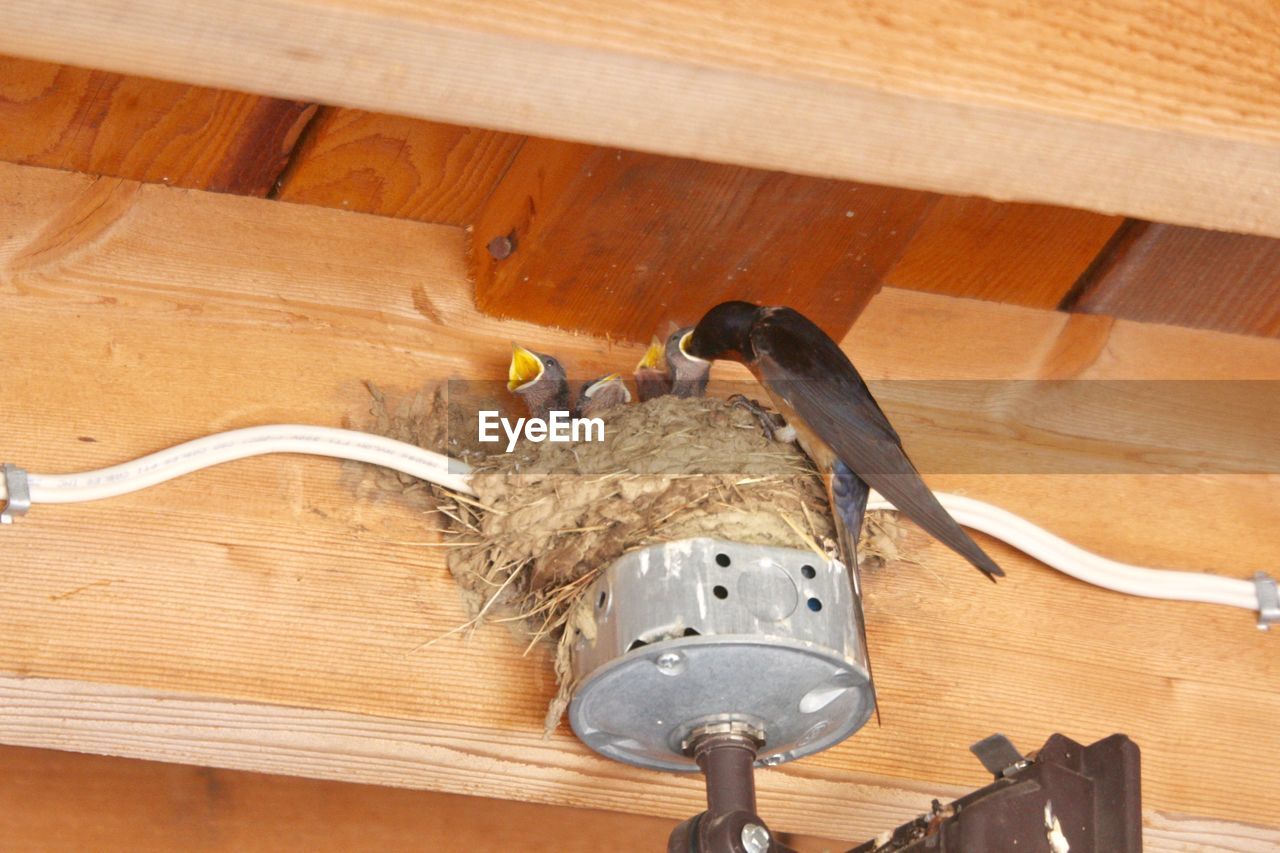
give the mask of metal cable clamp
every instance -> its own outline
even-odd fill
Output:
[[[31,505],[29,488],[26,470],[10,463],[4,463],[3,468],[3,479],[6,490],[7,500],[0,512],[0,523],[7,524],[12,524],[16,517],[27,513]]]
[[[1258,570],[1253,579],[1256,588],[1258,603],[1258,620],[1257,625],[1260,630],[1268,630],[1272,624],[1280,624],[1280,590],[1275,579],[1263,572]]]

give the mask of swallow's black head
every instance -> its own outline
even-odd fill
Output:
[[[730,301],[719,304],[706,313],[696,327],[684,346],[685,352],[693,357],[709,360],[728,358],[743,361],[751,361],[755,356],[750,340],[750,332],[760,310],[759,306],[743,301]]]

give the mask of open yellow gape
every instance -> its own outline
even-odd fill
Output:
[[[513,391],[540,378],[545,368],[540,358],[530,351],[518,345],[513,343],[513,350],[509,373],[508,390]]]

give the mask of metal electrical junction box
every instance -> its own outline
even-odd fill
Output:
[[[739,729],[758,742],[757,766],[770,766],[823,750],[846,738],[865,723],[874,709],[856,589],[843,565],[805,550],[758,546],[702,538],[659,544],[625,554],[609,567],[588,593],[596,619],[595,638],[581,637],[573,650],[574,673],[579,685],[568,711],[573,730],[588,746],[609,757],[655,770],[697,771],[689,739],[710,727]]]

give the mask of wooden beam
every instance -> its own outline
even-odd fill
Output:
[[[0,56],[0,160],[191,188],[265,197],[272,190],[301,131],[316,110],[313,104],[242,94]]]
[[[373,488],[366,471],[321,459],[268,457],[223,466],[149,490],[98,504],[41,507],[2,532],[5,578],[0,594],[0,741],[681,817],[701,807],[697,780],[643,772],[593,756],[563,728],[544,741],[540,720],[553,688],[550,660],[495,626],[423,646],[467,619],[430,530],[437,522]],[[473,309],[461,229],[0,164],[0,359],[11,367],[0,387],[0,456],[37,471],[85,470],[221,429],[271,422],[368,423],[365,379],[404,395],[437,378],[502,376],[511,338],[559,355],[585,373],[631,366],[641,348],[488,317]],[[1280,692],[1273,643],[1242,610],[1126,598],[1078,584],[984,538],[1010,578],[985,585],[959,560],[912,528],[903,546],[914,561],[865,574],[870,641],[885,719],[831,751],[760,774],[763,813],[782,830],[862,840],[943,798],[985,782],[965,745],[998,729],[1029,749],[1056,730],[1086,741],[1124,730],[1142,746],[1147,820],[1167,844],[1205,837],[1207,820],[1244,839],[1280,807],[1280,768],[1254,759],[1273,739]],[[844,344],[870,378],[1280,378],[1279,342],[888,290],[874,299]],[[1280,563],[1280,541],[1256,533],[1274,524],[1275,477],[1202,473],[1032,476],[950,474],[931,477],[933,484],[995,501],[1095,550],[1134,562],[1212,569],[1235,576]],[[911,418],[902,430],[909,446],[934,430]],[[1018,424],[974,422],[1007,433],[1016,454]]]
[[[0,752],[0,843],[7,849],[128,850],[141,853],[279,850],[283,847],[312,851],[389,850],[485,850],[646,853],[661,845],[676,821],[651,817],[394,788],[15,747],[1,747]]]
[[[403,788],[426,788],[471,794],[487,791],[498,775],[517,786],[521,799],[533,803],[582,803],[583,783],[594,786],[589,802],[631,814],[624,816],[574,810],[580,816],[547,846],[521,845],[504,849],[586,850],[611,827],[624,835],[607,849],[626,850],[626,838],[635,838],[634,850],[651,849],[663,839],[654,816],[682,817],[703,807],[692,777],[631,771],[605,775],[566,749],[562,738],[494,736],[464,727],[439,728],[406,721],[266,705],[222,702],[170,693],[154,694],[105,685],[0,676],[0,739],[9,744],[33,744],[89,753],[120,753],[151,760],[294,775],[323,780],[353,780]],[[795,809],[807,802],[824,809],[844,809],[853,804],[866,813],[855,823],[889,828],[928,810],[930,797],[955,798],[964,792],[954,786],[931,784],[922,791],[898,781],[898,788],[854,783],[836,773],[809,773],[792,795]],[[1170,814],[1146,808],[1145,850],[1181,852],[1212,838],[1215,850],[1247,853],[1280,843],[1280,829],[1251,823]],[[779,771],[758,772],[771,825],[776,828],[792,819],[777,820]],[[495,805],[511,814],[541,814],[540,827],[555,828],[554,818],[569,810]],[[392,834],[399,809],[380,809],[377,823],[384,834]],[[438,796],[434,799],[459,801],[454,820],[479,811],[469,803],[489,802]],[[258,796],[271,796],[270,779],[242,775]],[[339,823],[341,799],[329,796],[325,816]],[[491,813],[483,827],[489,846],[500,847]],[[260,833],[271,816],[254,807],[252,832]],[[203,771],[206,784],[220,787],[230,774]],[[854,829],[844,842],[863,841],[871,835]],[[6,800],[4,785],[13,783],[13,767],[0,787],[0,805]],[[462,824],[456,828],[462,837],[478,828]],[[405,798],[386,795],[379,799],[401,805]],[[190,831],[192,822],[188,805],[182,824]],[[796,838],[805,850],[818,838]],[[415,803],[419,817],[431,800]],[[344,826],[325,828],[330,838]],[[111,819],[130,816],[117,808]]]
[[[793,306],[811,316],[833,337],[842,339],[900,255],[937,197],[926,193],[773,172],[541,139],[529,139],[484,207],[471,234],[478,308],[495,315],[646,343],[654,333],[665,336],[667,323],[692,324],[715,304],[733,298]]]
[[[170,693],[164,694],[82,682],[0,676],[0,740],[13,745],[38,745],[94,753],[118,753],[122,740],[128,741],[127,754],[146,759],[446,791],[452,793],[483,794],[501,782],[507,798],[541,803],[586,805],[616,811],[683,819],[706,807],[697,777],[645,772],[594,757],[563,732],[548,740],[534,729],[522,733],[450,723],[446,724],[263,704],[235,703]],[[862,813],[854,825],[887,825],[929,809],[929,794],[889,780],[832,776],[819,771],[784,782],[791,792],[778,796],[779,773],[768,773],[762,790],[775,814],[792,813],[775,821],[779,829],[796,822],[806,803],[857,803]],[[63,723],[50,726],[48,714],[62,708]],[[959,796],[957,787],[938,786],[944,796]],[[848,834],[850,820],[832,822]],[[873,834],[853,829],[855,837]]]
[[[1221,1],[1158,9],[1138,0],[1078,7],[1002,0],[982,4],[874,3],[820,9],[799,0],[731,11],[707,2],[656,8],[640,1],[602,6],[588,1],[365,4],[324,0],[215,0],[178,4],[162,0],[11,0],[0,7],[0,52],[469,125],[774,169],[996,199],[1046,202],[1167,222],[1280,236],[1280,97],[1275,10],[1269,0]]]

